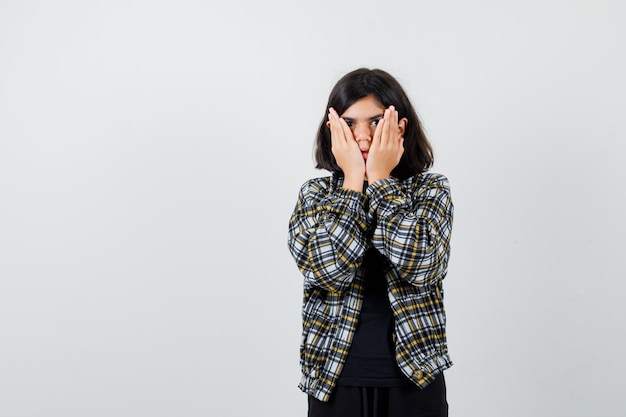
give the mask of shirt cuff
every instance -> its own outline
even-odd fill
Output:
[[[370,209],[377,213],[377,215],[383,217],[396,212],[399,207],[406,206],[408,202],[402,188],[397,180],[393,178],[385,178],[368,185],[365,194],[369,197],[370,203]]]
[[[366,229],[364,205],[367,197],[362,193],[354,190],[343,188],[338,188],[334,194],[328,197],[326,204],[327,210],[329,212],[341,216],[347,216],[353,218],[357,223],[361,229]]]

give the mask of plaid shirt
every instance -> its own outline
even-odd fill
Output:
[[[343,177],[337,175],[309,180],[302,186],[296,206],[289,223],[289,248],[304,278],[303,329],[300,350],[300,363],[303,375],[299,386],[301,390],[322,401],[327,401],[336,383],[347,355],[359,316],[363,298],[362,262],[367,249],[372,245],[389,260],[390,267],[386,274],[389,298],[395,320],[394,338],[398,366],[407,377],[420,387],[425,387],[442,371],[452,365],[447,351],[442,283],[447,271],[453,209],[447,177],[432,173],[422,173],[404,180],[392,178],[381,180],[369,185],[364,193],[342,188]]]

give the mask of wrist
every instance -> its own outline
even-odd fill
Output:
[[[356,191],[361,192],[363,191],[363,184],[365,179],[364,175],[356,175],[353,174],[349,175],[345,175],[342,187]]]
[[[369,183],[373,183],[377,181],[382,179],[386,179],[390,177],[390,172],[388,173],[368,173],[368,181]]]

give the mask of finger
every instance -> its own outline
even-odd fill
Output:
[[[332,115],[329,112],[329,119],[331,138],[331,152],[337,159],[337,154],[340,150],[343,145],[344,140],[340,139],[340,132],[337,128],[337,124]]]
[[[335,111],[333,108],[329,108],[328,113],[328,124],[329,122],[331,129],[336,123],[337,116]]]
[[[393,106],[389,106],[389,108],[385,109],[384,117],[384,121],[385,121],[383,130],[381,138],[381,144],[386,145],[387,145],[390,139],[390,130],[392,127],[393,123],[392,114]]]
[[[346,141],[349,143],[354,142],[354,138],[351,130],[347,123],[344,119],[339,117],[338,120],[342,130],[344,136]]]
[[[398,138],[398,112],[395,108],[395,105],[392,114],[393,124],[392,129],[394,129],[390,132],[394,135],[392,137],[394,140]]]
[[[352,132],[346,121],[342,118],[339,115],[333,108],[329,108],[329,113],[332,118],[331,122],[335,124],[336,134],[340,136],[345,142],[350,143],[354,140]]]
[[[389,122],[387,127],[388,139],[388,144],[393,146],[397,145],[398,133],[398,112],[393,105],[389,107]]]
[[[379,121],[377,125],[373,136],[371,145],[372,147],[376,147],[380,145],[382,135],[385,128],[385,121],[384,117],[379,120]]]
[[[329,108],[329,121],[331,133],[331,143],[336,146],[340,144],[341,142],[345,142],[345,138],[343,136],[342,129],[339,122],[339,118],[336,112],[333,108]]]

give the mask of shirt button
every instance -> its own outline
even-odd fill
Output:
[[[413,377],[416,379],[421,380],[424,376],[424,375],[423,371],[419,370],[415,370],[414,372],[413,370]]]

